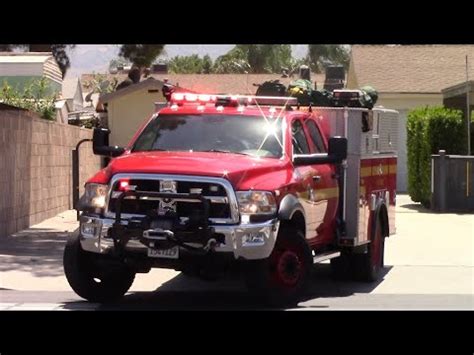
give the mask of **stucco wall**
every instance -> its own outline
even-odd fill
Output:
[[[26,111],[0,109],[0,237],[7,235],[42,221],[72,207],[72,186],[71,151],[80,139],[91,138],[92,134],[91,130],[44,120]],[[80,149],[80,191],[83,192],[83,183],[100,168],[99,158],[93,155],[91,143],[83,143]]]
[[[155,109],[155,102],[166,101],[162,95],[161,90],[157,92],[149,92],[146,88],[114,99],[108,103],[108,122],[111,133],[109,142],[111,145],[126,146],[140,126],[151,117]]]

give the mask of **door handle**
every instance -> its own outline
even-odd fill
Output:
[[[320,175],[317,175],[313,176],[313,181],[315,182],[319,182],[321,180],[321,176]]]

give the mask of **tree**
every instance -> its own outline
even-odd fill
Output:
[[[213,64],[212,60],[209,55],[206,54],[203,58],[202,69],[201,73],[205,74],[209,74],[212,72],[212,68]]]
[[[349,50],[346,46],[340,45],[308,45],[308,58],[311,64],[310,66],[313,71],[318,73],[322,72],[325,67],[329,65],[343,65],[346,70],[348,69],[350,58],[349,54]]]
[[[70,60],[67,54],[67,49],[76,47],[75,45],[53,44],[30,44],[28,46],[30,52],[51,52],[57,63],[60,69],[62,74],[62,78],[64,78],[68,69],[70,68]]]
[[[250,72],[251,68],[246,55],[244,51],[240,48],[236,46],[227,53],[218,57],[213,65],[212,71],[219,74],[242,73]]]
[[[130,61],[134,65],[142,70],[145,68],[150,67],[156,58],[163,52],[164,48],[163,44],[125,44],[121,46],[119,54],[122,57]]]
[[[270,45],[266,44],[260,45],[245,45],[239,44],[224,55],[217,58],[214,67],[214,72],[225,73],[240,73],[244,72],[257,73],[281,73],[282,69],[287,68],[292,65],[293,60],[290,45]]]
[[[116,68],[120,66],[123,66],[130,65],[130,64],[126,59],[122,58],[115,58],[117,59],[112,59],[109,63],[109,71],[114,68]]]
[[[271,61],[271,57],[273,54],[273,45],[237,45],[236,47],[241,49],[245,55],[248,62],[253,73],[264,73],[269,72],[268,62]]]
[[[209,55],[206,55],[202,58],[195,54],[187,56],[176,56],[172,58],[168,61],[168,69],[171,73],[184,74],[208,74],[212,72],[213,64],[212,60]]]
[[[268,56],[267,61],[267,69],[272,73],[281,73],[283,69],[288,69],[293,64],[295,60],[292,56],[292,51],[290,45],[273,45],[271,55]]]
[[[171,73],[182,74],[187,74],[202,73],[203,69],[204,61],[196,54],[186,56],[176,56],[172,58],[168,61],[168,69]]]
[[[93,73],[92,79],[85,81],[83,85],[86,89],[91,90],[90,94],[95,93],[105,94],[110,93],[115,91],[118,84],[118,80],[115,76],[111,81],[107,79],[107,75],[101,74],[97,74]]]
[[[51,45],[51,51],[57,63],[60,68],[62,73],[62,77],[64,78],[68,69],[70,68],[70,60],[67,54],[66,50],[69,48],[72,48],[76,45],[71,45],[53,44],[55,45]]]

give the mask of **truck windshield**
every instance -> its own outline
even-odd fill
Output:
[[[158,116],[151,122],[147,126],[137,139],[132,148],[132,152],[149,151],[196,151],[234,153],[262,157],[279,158],[282,154],[282,138],[281,119],[266,118],[259,116],[227,115],[214,114],[210,115],[179,115],[170,114]]]

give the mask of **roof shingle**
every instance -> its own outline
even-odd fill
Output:
[[[380,92],[390,93],[440,93],[443,88],[457,84],[466,80],[466,55],[468,55],[469,65],[469,77],[474,79],[474,45],[354,45],[351,51],[351,63],[357,79],[358,86],[370,85]]]

